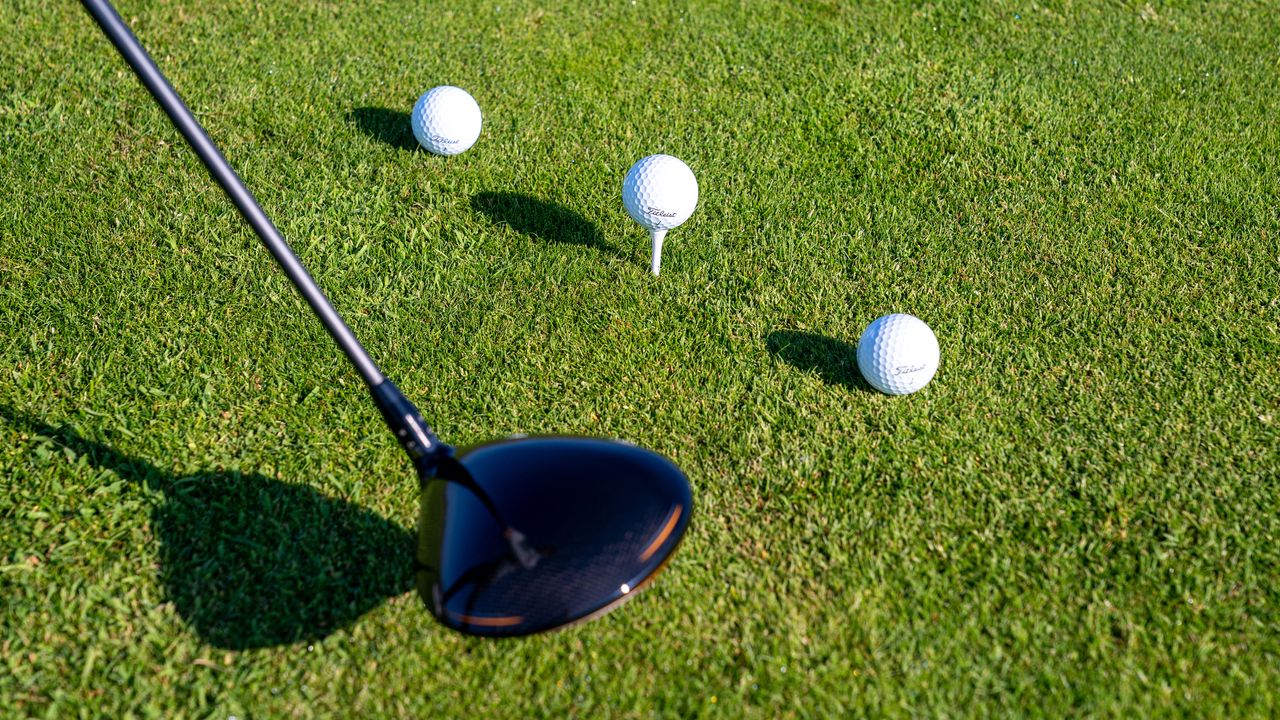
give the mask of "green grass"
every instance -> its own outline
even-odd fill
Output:
[[[0,713],[41,717],[578,716],[1276,716],[1280,705],[1280,63],[1275,2],[862,3],[858,2],[536,3],[520,0],[312,4],[122,0],[122,12],[377,359],[449,441],[462,445],[514,432],[566,432],[631,438],[672,457],[693,481],[697,514],[682,550],[654,585],[621,611],[564,632],[504,643],[468,639],[437,626],[410,589],[409,548],[417,500],[411,474],[356,376],[121,61],[76,4],[17,0],[0,11],[0,342]],[[888,311],[914,312],[935,328],[942,346],[942,369],[928,389],[904,399],[870,393],[858,378],[852,348],[866,323]],[[655,151],[681,156],[699,176],[699,211],[668,238],[661,279],[647,275],[647,240],[621,209],[619,183],[632,161]],[[486,113],[481,142],[452,160],[414,150],[406,116],[421,91],[444,82],[470,89]]]

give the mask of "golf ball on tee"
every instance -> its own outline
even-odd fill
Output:
[[[698,185],[694,174],[684,162],[670,155],[656,154],[641,159],[632,166],[624,179],[622,190],[624,207],[635,221],[650,231],[665,231],[677,227],[686,221],[695,210],[698,198]]]
[[[698,185],[694,174],[684,162],[670,155],[656,154],[641,159],[631,167],[624,179],[622,189],[624,207],[632,218],[649,232],[652,246],[651,271],[656,276],[660,273],[662,246],[667,231],[684,223],[695,210],[698,198]]]
[[[459,88],[451,86],[438,86],[424,93],[414,106],[411,117],[411,125],[416,139],[426,149],[433,153],[445,156],[456,155],[472,147],[481,133],[482,115],[479,106],[469,93]]]
[[[893,395],[904,395],[918,391],[930,382],[939,367],[940,351],[936,337],[928,325],[918,318],[908,314],[897,313],[882,316],[871,323],[862,334],[858,342],[857,357],[859,368],[866,381],[879,391]]]

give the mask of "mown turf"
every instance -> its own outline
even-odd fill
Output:
[[[522,0],[307,4],[128,0],[121,10],[378,360],[457,445],[514,432],[572,432],[628,438],[671,456],[690,474],[698,507],[686,545],[654,586],[617,613],[568,631],[509,643],[469,640],[437,626],[408,588],[414,481],[355,375],[132,76],[76,4],[17,0],[0,12],[0,310],[0,714],[64,717],[550,716],[1277,715],[1280,684],[1280,185],[1280,62],[1276,3],[658,2],[543,4]],[[927,390],[905,399],[874,395],[858,377],[852,348],[866,323],[890,310],[918,314],[939,334],[943,366]],[[699,211],[668,238],[661,279],[647,275],[647,241],[621,210],[619,183],[632,161],[655,151],[681,156],[700,177]],[[469,153],[446,160],[415,150],[406,117],[420,92],[444,82],[469,88],[486,113],[483,136]]]

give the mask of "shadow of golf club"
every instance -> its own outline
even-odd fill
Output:
[[[28,433],[46,438],[126,480],[163,492],[166,500],[151,513],[151,531],[159,541],[160,578],[175,609],[205,642],[225,649],[240,650],[322,639],[388,599],[413,588],[413,533],[368,511],[309,489],[258,475],[233,472],[203,472],[177,478],[138,458],[125,456],[104,443],[86,440],[69,427],[53,427],[0,407],[0,416]]]
[[[519,232],[539,240],[586,246],[617,254],[616,250],[605,242],[602,234],[596,225],[576,212],[562,206],[526,194],[505,192],[483,192],[472,196],[471,205],[474,210],[485,215],[497,224],[504,224]]]
[[[864,379],[858,367],[856,346],[816,333],[788,330],[770,332],[765,341],[769,351],[791,365],[802,370],[815,371],[826,383],[842,385],[851,389],[874,392],[873,388]]]
[[[419,146],[411,129],[409,113],[377,107],[359,107],[347,113],[347,119],[363,132],[371,137],[400,150],[416,150]]]

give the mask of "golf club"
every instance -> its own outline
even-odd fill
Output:
[[[420,482],[420,510],[416,556],[418,592],[438,621],[460,632],[486,636],[519,636],[552,629],[597,616],[626,600],[659,571],[678,545],[689,523],[693,503],[688,479],[670,460],[652,451],[621,441],[574,437],[516,437],[484,443],[459,453],[438,439],[412,403],[380,371],[193,115],[107,0],[81,1],[267,248],[367,384],[384,419],[412,461]]]

